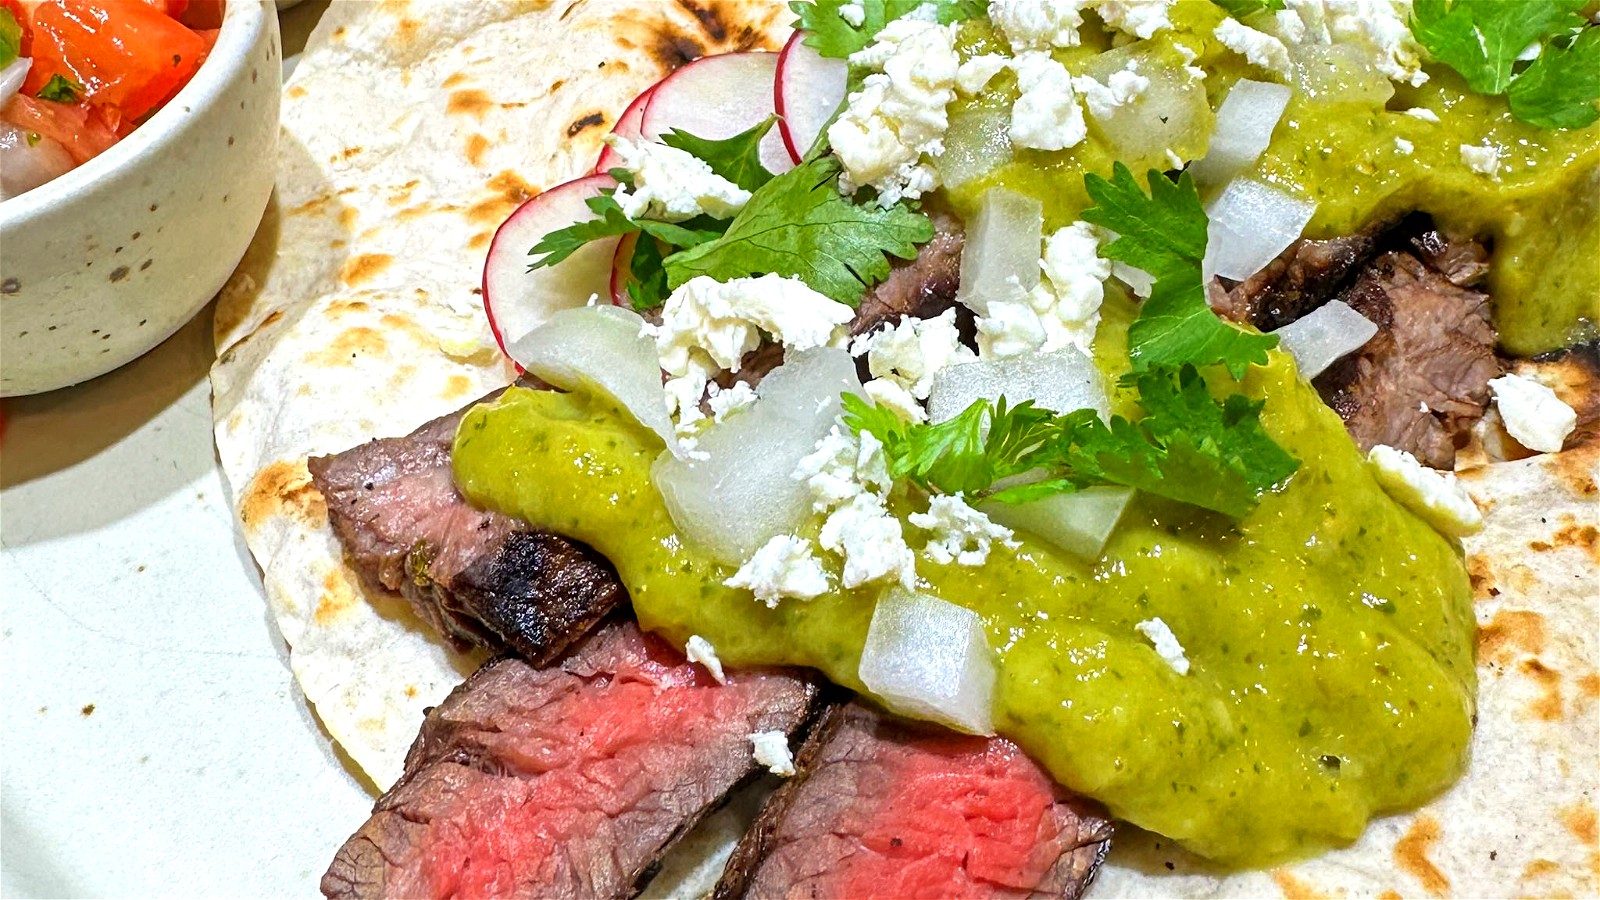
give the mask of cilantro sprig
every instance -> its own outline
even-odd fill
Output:
[[[83,86],[56,72],[36,94],[39,99],[60,103],[69,104],[77,103],[79,97],[84,90]]]
[[[0,67],[8,66],[14,62],[20,55],[22,32],[21,26],[10,9],[0,8]]]
[[[889,255],[907,260],[915,255],[917,245],[932,239],[934,228],[928,217],[899,204],[884,209],[872,203],[858,204],[840,193],[837,184],[840,167],[836,158],[827,155],[803,164],[775,178],[755,192],[721,237],[667,257],[664,262],[669,285],[674,288],[703,274],[721,280],[771,273],[800,279],[815,290],[839,302],[856,306],[867,288],[888,277],[890,270]]]
[[[1116,232],[1118,237],[1102,250],[1102,256],[1139,268],[1154,277],[1153,289],[1128,333],[1130,360],[1136,373],[1157,366],[1177,367],[1222,364],[1238,379],[1251,364],[1267,364],[1267,352],[1278,344],[1277,336],[1244,331],[1222,320],[1209,308],[1202,273],[1208,222],[1191,176],[1185,171],[1175,184],[1156,169],[1148,173],[1150,192],[1146,195],[1126,165],[1115,163],[1111,181],[1092,173],[1085,176],[1086,189],[1096,205],[1082,213],[1085,220]]]
[[[1284,0],[1212,0],[1233,18],[1241,20],[1258,12],[1283,10],[1285,7]]]
[[[931,2],[936,8],[937,21],[942,25],[979,17],[986,12],[985,0],[855,0],[863,13],[860,25],[853,25],[839,13],[850,0],[794,0],[789,7],[799,18],[796,28],[807,32],[803,42],[824,57],[845,58],[871,44],[878,33],[889,23]]]
[[[1594,102],[1600,95],[1600,45],[1580,13],[1587,0],[1415,0],[1410,26],[1412,33],[1433,58],[1457,71],[1473,90],[1486,95],[1507,95],[1514,116],[1536,126],[1553,129],[1583,127],[1600,118]],[[1519,69],[1519,55],[1536,44],[1540,47],[1539,57]]]
[[[1004,401],[977,400],[959,415],[941,424],[907,423],[853,395],[844,396],[845,423],[856,432],[870,432],[883,444],[890,474],[931,492],[954,493],[1002,502],[1021,502],[1102,485],[1123,486],[1239,518],[1255,508],[1263,494],[1287,481],[1300,462],[1272,440],[1258,420],[1263,404],[1235,393],[1215,400],[1194,366],[1176,370],[1164,368],[1143,372],[1134,380],[1145,415],[1136,421],[1113,415],[1108,425],[1092,408],[1059,415],[1025,402],[1011,407]],[[1037,470],[1044,479],[995,490],[1006,479]]]

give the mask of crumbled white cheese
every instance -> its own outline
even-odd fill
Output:
[[[1373,447],[1368,457],[1378,481],[1392,497],[1442,532],[1457,536],[1469,535],[1480,529],[1483,523],[1482,515],[1468,493],[1459,485],[1453,473],[1441,472],[1424,466],[1408,452],[1381,444]]]
[[[886,207],[904,197],[916,198],[938,186],[937,172],[922,158],[941,156],[948,122],[946,107],[954,98],[959,59],[954,47],[955,28],[908,15],[888,24],[871,46],[851,56],[852,65],[883,69],[867,76],[860,91],[850,95],[846,109],[828,129],[829,143],[845,168],[840,187],[850,192],[861,186],[871,186],[878,191],[878,201]]]
[[[1080,42],[1078,31],[1083,22],[1082,11],[1093,5],[1093,0],[991,0],[988,9],[990,19],[1016,52],[1077,46]]]
[[[1335,44],[1356,50],[1363,61],[1392,80],[1418,87],[1429,79],[1422,69],[1423,51],[1409,27],[1412,5],[1411,0],[1286,0],[1286,10],[1276,17],[1278,36],[1296,44]],[[1291,15],[1299,20],[1296,26],[1282,27]]]
[[[936,563],[947,565],[953,562],[967,566],[981,566],[987,562],[993,543],[998,542],[1012,550],[1020,546],[1010,529],[993,522],[986,515],[967,504],[961,493],[931,496],[926,513],[912,513],[908,518],[912,525],[933,534],[923,551]]]
[[[1395,137],[1395,145],[1397,150],[1401,155],[1408,156],[1414,154],[1414,144],[1410,141],[1399,137]]]
[[[842,5],[837,12],[845,22],[853,27],[859,27],[864,23],[865,17],[864,8],[860,2],[849,2]]]
[[[1553,390],[1535,380],[1512,373],[1491,380],[1487,383],[1493,392],[1499,412],[1509,434],[1526,448],[1543,453],[1559,453],[1567,437],[1576,429],[1577,413],[1558,397]]]
[[[1482,145],[1461,144],[1459,148],[1461,160],[1468,168],[1478,173],[1497,180],[1501,164],[1500,152],[1498,148],[1486,142]]]
[[[1042,272],[1040,281],[1026,297],[1018,300],[994,300],[989,303],[988,315],[978,320],[978,341],[981,355],[986,358],[1013,356],[1033,351],[1050,352],[1071,346],[1090,354],[1104,296],[1104,281],[1112,275],[1112,262],[1099,256],[1100,234],[1088,223],[1078,222],[1052,233],[1045,242],[1040,264]]]
[[[1096,9],[1104,23],[1111,28],[1140,39],[1149,39],[1159,32],[1173,27],[1168,13],[1175,0],[1102,0],[1097,4]]]
[[[1260,68],[1288,77],[1292,71],[1288,49],[1282,41],[1271,35],[1245,25],[1233,18],[1226,18],[1216,26],[1214,33],[1217,40],[1229,49],[1245,57],[1248,62]]]
[[[792,535],[777,535],[770,539],[747,560],[734,575],[724,581],[724,586],[750,589],[755,597],[770,608],[775,608],[783,596],[811,600],[829,589],[826,573],[820,562],[812,555],[810,542]]]
[[[1403,114],[1417,119],[1421,121],[1437,124],[1441,121],[1439,115],[1432,110],[1425,107],[1415,107],[1404,110]]]
[[[1180,675],[1188,675],[1190,665],[1183,648],[1172,631],[1161,618],[1153,618],[1136,623],[1135,629],[1150,641],[1158,655]]]
[[[899,384],[886,378],[878,378],[867,381],[863,386],[865,393],[875,406],[889,410],[901,420],[910,423],[919,423],[927,420],[927,412],[923,405],[909,392]]]
[[[710,642],[698,635],[691,635],[686,643],[685,655],[689,662],[703,666],[720,685],[726,683],[725,674],[720,660]]]
[[[758,764],[767,768],[772,774],[782,777],[792,777],[796,772],[787,737],[782,731],[770,731],[749,734],[748,737],[753,746],[753,757]]]
[[[980,93],[997,74],[1009,66],[1010,60],[1006,56],[991,53],[976,56],[959,65],[957,76],[957,87],[962,93],[970,96]]]
[[[680,424],[700,417],[698,407],[709,377],[720,370],[739,371],[744,355],[759,346],[763,330],[790,350],[803,350],[842,342],[854,310],[819,293],[800,280],[772,274],[720,283],[707,276],[696,276],[673,292],[663,306],[660,325],[651,328],[662,368],[668,375],[669,404],[680,415]]]
[[[632,172],[634,185],[632,190],[619,186],[613,197],[625,214],[633,219],[646,218],[675,222],[706,214],[719,218],[731,218],[749,201],[751,194],[724,178],[715,174],[707,163],[682,150],[657,143],[611,134],[604,141],[622,157],[620,167]]]
[[[879,496],[862,492],[832,512],[825,521],[819,536],[819,543],[825,548],[839,554],[844,561],[841,583],[847,589],[885,578],[894,580],[909,590],[915,584],[915,555],[905,541],[900,520],[890,513]]]
[[[749,384],[741,381],[725,389],[713,383],[708,385],[707,402],[710,407],[715,422],[720,423],[730,414],[746,408],[756,400],[756,394]]]
[[[1306,26],[1298,14],[1285,8],[1274,13],[1275,23],[1275,33],[1288,44],[1297,45],[1305,42],[1307,35]]]
[[[1104,84],[1089,76],[1077,76],[1072,79],[1073,86],[1083,96],[1085,105],[1090,115],[1101,120],[1109,119],[1117,109],[1134,103],[1150,85],[1150,80],[1129,68],[1112,73]]]
[[[897,384],[917,400],[927,400],[935,375],[949,365],[972,359],[973,353],[961,343],[953,307],[935,318],[923,319],[908,317],[857,338],[851,343],[851,353],[856,356],[866,355],[870,374],[877,379],[886,379]]]
[[[881,498],[886,495],[892,484],[882,443],[869,432],[863,432],[858,436],[842,425],[836,423],[816,445],[814,451],[799,462],[792,476],[795,480],[806,482],[813,495],[813,509],[817,512],[826,512],[864,493],[870,493]]]
[[[1072,79],[1065,67],[1047,53],[1040,51],[1028,51],[1017,56],[1012,65],[1017,77],[1019,96],[1013,105],[1010,132],[1011,143],[1016,147],[1046,150],[1059,150],[1074,146],[1087,137],[1087,126],[1082,108],[1072,86]]]

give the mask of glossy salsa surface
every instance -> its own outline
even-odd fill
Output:
[[[1475,696],[1469,584],[1457,547],[1394,503],[1375,483],[1335,415],[1296,376],[1289,358],[1275,353],[1270,367],[1254,368],[1237,389],[1266,400],[1263,424],[1303,465],[1286,486],[1240,522],[1138,495],[1093,566],[1051,552],[1025,536],[1020,550],[996,548],[984,567],[940,566],[918,556],[919,589],[979,613],[1000,671],[993,715],[999,732],[1016,741],[1065,785],[1104,801],[1116,815],[1231,865],[1265,865],[1354,838],[1376,812],[1416,805],[1454,781],[1465,765]],[[727,665],[770,663],[812,665],[840,684],[860,689],[856,671],[878,589],[837,590],[811,601],[785,600],[774,610],[721,582],[731,574],[679,536],[648,474],[662,442],[606,403],[583,395],[514,389],[465,415],[453,456],[458,483],[470,500],[588,543],[613,562],[643,624],[681,645],[693,633],[707,638]],[[1175,631],[1193,667],[1180,677],[1133,628],[1158,616]],[[904,518],[919,502],[902,494],[890,505]],[[906,526],[907,540],[918,549],[927,536]]]

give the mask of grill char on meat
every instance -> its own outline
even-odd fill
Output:
[[[890,718],[854,702],[826,712],[797,757],[798,774],[777,790],[736,849],[713,896],[715,900],[820,897],[1081,897],[1109,848],[1112,826],[1099,806],[1070,796],[1008,741],[968,736]]]
[[[1487,272],[1487,254],[1481,243],[1444,236],[1424,217],[1410,217],[1388,231],[1375,230],[1325,241],[1299,240],[1259,274],[1227,290],[1213,282],[1211,304],[1221,315],[1271,331],[1303,316],[1330,299],[1340,299],[1379,325],[1379,334],[1362,349],[1331,366],[1313,382],[1325,401],[1343,418],[1352,438],[1364,450],[1381,443],[1407,450],[1428,466],[1451,469],[1457,447],[1465,444],[1472,425],[1482,416],[1489,397],[1487,382],[1501,371],[1493,352],[1496,338],[1489,316],[1488,296],[1472,288]]]
[[[482,896],[557,898],[632,897],[653,872],[660,855],[739,784],[757,773],[748,734],[763,731],[795,732],[812,716],[818,693],[813,683],[788,670],[749,670],[730,675],[725,686],[631,622],[612,622],[582,641],[560,662],[542,669],[508,656],[488,663],[430,712],[406,759],[404,775],[377,803],[371,818],[342,846],[320,885],[328,898]]]
[[[553,658],[626,599],[610,565],[588,548],[496,513],[472,508],[455,488],[449,454],[461,411],[431,421],[406,437],[375,440],[331,457],[312,458],[308,464],[314,483],[326,500],[330,522],[350,562],[370,588],[399,592],[439,634],[459,648],[475,645],[498,649],[509,647],[535,664]]]

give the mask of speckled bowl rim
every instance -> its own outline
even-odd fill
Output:
[[[201,111],[214,105],[232,77],[252,60],[251,51],[266,25],[267,6],[259,0],[227,0],[218,36],[210,54],[186,85],[150,118],[103,153],[46,184],[0,203],[0,228],[9,228],[99,189],[107,181],[147,158],[157,157],[164,148],[183,137],[185,131]]]

